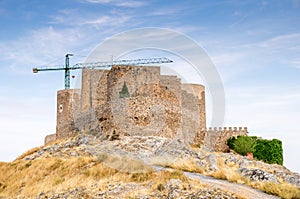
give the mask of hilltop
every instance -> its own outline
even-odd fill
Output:
[[[204,197],[213,198],[277,198],[266,194],[261,191],[287,198],[300,198],[300,175],[292,172],[283,166],[267,164],[260,161],[252,160],[234,153],[211,152],[199,147],[185,144],[179,140],[174,140],[153,136],[126,136],[113,140],[109,140],[89,134],[82,134],[63,140],[58,140],[43,146],[32,149],[23,154],[14,161],[9,163],[0,163],[0,198],[200,198]]]

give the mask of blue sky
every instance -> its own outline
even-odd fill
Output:
[[[145,1],[133,0],[129,1],[113,0],[67,0],[63,1],[53,0],[49,1],[31,0],[0,0],[0,110],[0,161],[10,161],[26,150],[42,144],[44,136],[55,132],[56,96],[56,91],[63,88],[63,72],[47,72],[36,75],[32,74],[32,67],[44,65],[64,65],[64,55],[70,52],[76,54],[71,60],[71,64],[84,61],[87,55],[101,42],[115,34],[137,28],[152,27],[169,28],[180,32],[191,38],[204,48],[216,66],[223,81],[226,97],[226,117],[225,126],[248,126],[251,135],[257,135],[266,138],[278,138],[283,141],[284,149],[284,165],[295,171],[300,171],[299,145],[300,135],[300,0],[284,1],[280,0],[244,1],[233,0],[207,1],[176,1]]]

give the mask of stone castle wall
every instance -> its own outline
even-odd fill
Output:
[[[57,118],[56,123],[57,121],[56,130],[56,139],[72,136],[74,128],[74,117],[73,113],[74,109],[74,103],[78,96],[76,92],[76,90],[70,89],[68,90],[61,90],[57,92]]]
[[[218,127],[210,128],[212,127],[209,128],[202,128],[200,132],[195,139],[195,143],[204,146],[206,149],[214,151],[218,151],[225,152],[229,151],[229,147],[227,145],[227,140],[231,137],[236,137],[239,135],[248,136],[247,127],[224,127],[216,128]]]
[[[67,137],[75,131],[93,131],[103,133],[109,136],[116,134],[121,135],[158,135],[172,138],[177,137],[192,140],[200,129],[206,127],[205,110],[204,86],[198,85],[181,84],[181,80],[175,76],[170,76],[160,75],[160,67],[115,66],[110,70],[83,69],[82,74],[82,90],[74,90],[71,89],[58,91],[57,100],[57,138]]]
[[[208,148],[215,150],[227,150],[223,142],[232,136],[244,134],[244,131],[233,129],[206,129],[205,88],[203,85],[191,84],[182,84],[181,79],[176,76],[160,75],[160,67],[122,66],[113,66],[111,70],[87,69],[82,69],[82,85],[81,89],[71,89],[58,91],[57,96],[57,126],[55,139],[63,138],[72,136],[76,132],[91,132],[109,138],[114,138],[125,135],[134,135],[157,136],[180,139],[190,143],[198,143],[203,144]],[[53,136],[45,139],[45,143],[55,138]]]

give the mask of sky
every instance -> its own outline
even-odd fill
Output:
[[[75,54],[71,59],[71,65],[84,61],[91,52],[102,42],[116,34],[139,28],[154,27],[174,30],[190,38],[203,48],[214,64],[222,79],[226,100],[226,114],[224,126],[247,126],[250,135],[254,135],[269,139],[276,138],[283,141],[284,157],[284,166],[294,171],[300,172],[299,144],[300,134],[300,0],[252,0],[244,1],[234,0],[206,1],[180,0],[164,1],[152,0],[148,1],[132,0],[125,1],[117,0],[67,0],[63,1],[55,0],[48,1],[32,0],[0,0],[0,137],[0,161],[11,161],[28,149],[42,145],[45,136],[55,132],[56,118],[56,91],[64,88],[64,75],[62,71],[33,74],[31,68],[39,66],[53,66],[64,65],[64,56],[68,53]],[[178,72],[188,81],[189,74],[183,70]],[[74,70],[71,75],[79,75]]]

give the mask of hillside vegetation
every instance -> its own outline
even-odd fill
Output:
[[[81,135],[32,149],[23,154],[14,161],[9,163],[0,163],[0,198],[199,198],[204,197],[217,198],[249,198],[243,191],[232,192],[218,188],[210,184],[186,177],[185,171],[206,175],[236,183],[245,184],[268,193],[285,198],[300,198],[300,179],[299,174],[291,172],[282,166],[267,164],[259,161],[251,160],[237,154],[210,152],[194,146],[188,146],[181,142],[158,137],[141,137],[137,136],[125,137],[112,141],[98,139],[91,135]],[[157,169],[155,165],[160,165],[161,169]]]
[[[20,160],[10,163],[0,163],[0,198],[37,198],[59,197],[67,196],[70,198],[84,197],[82,198],[93,198],[97,196],[105,195],[113,197],[130,198],[136,198],[139,194],[152,196],[152,198],[168,196],[173,182],[183,190],[187,190],[185,194],[194,193],[199,193],[213,191],[223,194],[221,190],[210,188],[194,180],[189,179],[183,175],[182,171],[176,170],[168,170],[159,172],[155,172],[147,165],[141,165],[140,161],[127,162],[126,167],[133,168],[138,167],[141,172],[135,173],[122,172],[108,167],[103,163],[92,157],[79,157],[63,158],[51,157],[53,158],[29,160]],[[233,194],[227,194],[228,196],[236,198]],[[125,161],[124,159],[119,161]]]

